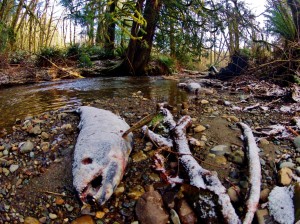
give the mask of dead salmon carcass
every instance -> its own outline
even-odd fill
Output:
[[[122,134],[130,127],[123,119],[109,111],[90,107],[84,106],[79,108],[77,112],[80,113],[80,119],[79,127],[80,131],[75,148],[73,167],[73,184],[79,194],[79,196],[83,203],[89,203],[93,201],[97,202],[99,205],[103,205],[110,197],[122,179],[129,155],[132,149],[133,136],[131,132],[126,138],[122,138]]]

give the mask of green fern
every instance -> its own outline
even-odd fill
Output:
[[[278,2],[270,11],[269,9],[269,15],[266,16],[269,20],[270,26],[271,24],[270,31],[271,31],[277,34],[278,34],[285,39],[293,41],[295,39],[296,35],[296,27],[293,20],[291,13],[288,8],[287,6],[282,3]]]

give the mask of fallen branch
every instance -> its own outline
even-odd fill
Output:
[[[201,167],[194,158],[190,155],[184,155],[180,157],[180,161],[183,166],[186,170],[190,178],[190,184],[199,188],[206,189],[210,190],[218,196],[218,202],[220,205],[222,214],[227,223],[241,223],[241,222],[236,214],[234,209],[231,203],[226,189],[218,178],[216,173],[207,170]],[[191,124],[191,118],[188,116],[184,116],[179,120],[177,125],[174,130],[175,135],[174,142],[179,153],[191,154],[186,137],[185,132],[186,128]]]
[[[255,213],[257,209],[259,201],[260,194],[261,180],[261,166],[259,156],[259,149],[256,144],[252,131],[250,127],[244,123],[241,122],[237,124],[242,128],[243,132],[246,142],[246,146],[249,163],[249,187],[250,185],[249,193],[249,197],[246,203],[247,209],[246,215],[244,220],[243,223],[246,224],[251,224]]]
[[[155,145],[159,147],[166,146],[171,148],[172,146],[173,148],[173,144],[172,140],[162,137],[164,136],[159,135],[148,129],[148,128],[146,125],[142,127],[142,131],[144,135],[148,135],[147,136]]]

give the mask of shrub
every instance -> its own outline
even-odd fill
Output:
[[[90,55],[88,55],[84,53],[85,54],[81,54],[79,58],[79,67],[91,67],[93,64],[89,56]]]
[[[44,67],[51,66],[51,62],[58,62],[65,59],[65,53],[60,49],[56,47],[45,47],[40,50],[40,51],[37,55],[37,62],[38,66],[42,66]]]

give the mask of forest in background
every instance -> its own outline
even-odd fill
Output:
[[[266,22],[263,27],[259,25],[254,14],[243,1],[233,0],[204,1],[200,0],[179,1],[173,0],[90,0],[62,0],[58,2],[51,0],[1,0],[0,5],[0,66],[4,67],[17,64],[25,65],[34,64],[38,66],[48,66],[54,64],[75,64],[81,67],[88,67],[93,66],[93,60],[119,58],[121,62],[107,70],[107,74],[132,75],[144,75],[151,68],[150,61],[155,61],[165,67],[164,72],[170,73],[181,67],[192,69],[204,70],[213,65],[217,67],[224,66],[235,55],[243,55],[249,58],[250,72],[261,76],[291,82],[299,82],[300,0],[268,0],[265,14]]]

